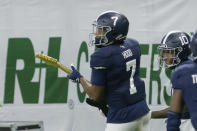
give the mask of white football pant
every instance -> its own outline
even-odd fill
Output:
[[[151,118],[151,112],[150,112],[145,115],[141,117],[134,121],[126,123],[115,124],[111,123],[107,123],[106,126],[106,127],[105,131],[148,131],[150,130],[150,126],[149,122]]]

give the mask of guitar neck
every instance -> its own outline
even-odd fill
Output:
[[[68,74],[71,74],[72,72],[73,71],[59,62],[57,62],[58,67]]]

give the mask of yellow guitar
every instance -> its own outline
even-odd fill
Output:
[[[35,57],[40,59],[44,61],[47,65],[54,66],[58,67],[68,74],[72,73],[72,70],[62,64],[56,59],[52,57],[39,53],[35,55]]]

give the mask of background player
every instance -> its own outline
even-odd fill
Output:
[[[181,123],[180,118],[181,120],[181,115],[183,111],[184,106],[185,104],[190,114],[192,123],[195,129],[197,129],[196,123],[197,117],[196,118],[197,108],[197,94],[196,96],[197,88],[197,82],[196,84],[193,77],[197,72],[197,64],[190,60],[188,60],[188,56],[189,56],[191,52],[189,46],[190,42],[190,38],[188,34],[184,32],[178,31],[172,31],[165,35],[159,47],[159,49],[160,53],[159,53],[162,63],[164,63],[167,68],[174,69],[172,73],[171,80],[173,91],[173,95],[171,100],[170,109],[168,110],[167,117],[168,117],[167,122],[167,130],[170,131],[180,131],[179,127]]]
[[[90,83],[72,66],[71,67],[73,71],[70,75],[66,76],[71,80],[75,81],[79,80],[83,88],[90,98],[96,101],[103,101],[107,103],[109,107],[107,118],[107,122],[106,131],[147,131],[150,117],[149,109],[146,102],[145,97],[145,88],[144,81],[140,79],[139,73],[140,65],[140,54],[141,56],[139,45],[137,41],[133,39],[126,38],[128,33],[129,25],[129,21],[124,15],[117,12],[111,11],[101,13],[93,24],[93,33],[90,34],[90,40],[92,44],[95,44],[98,50],[94,52],[91,56],[90,65],[92,69],[92,78]]]

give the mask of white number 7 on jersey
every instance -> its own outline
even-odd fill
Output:
[[[130,93],[131,95],[137,93],[137,90],[134,84],[134,80],[133,77],[135,73],[136,69],[136,59],[126,62],[126,71],[130,71],[131,70],[130,84]]]

